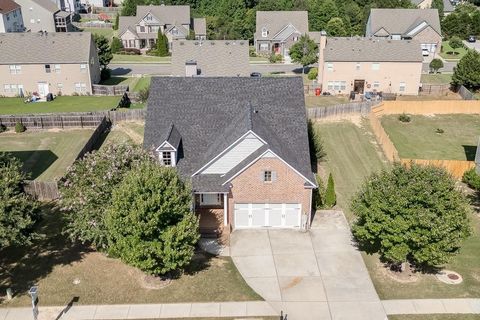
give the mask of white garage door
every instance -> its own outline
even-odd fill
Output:
[[[234,208],[235,224],[235,228],[253,228],[268,227],[291,228],[300,227],[301,221],[301,204],[295,203],[271,204],[273,203],[237,203]]]

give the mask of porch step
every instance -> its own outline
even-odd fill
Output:
[[[220,230],[216,229],[204,229],[200,228],[200,233],[202,238],[219,238],[221,234]]]

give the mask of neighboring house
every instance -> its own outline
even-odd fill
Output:
[[[80,0],[50,0],[52,1],[63,11],[71,13],[79,13],[80,10],[82,6]]]
[[[0,33],[11,32],[20,32],[24,31],[24,27],[22,14],[20,5],[12,0],[0,0]]]
[[[328,38],[323,35],[319,47],[319,65],[318,82],[322,87],[322,91],[332,94],[349,94],[353,91],[359,94],[367,92],[382,92],[406,95],[418,95],[423,59],[418,42],[411,40],[393,40],[355,37],[349,38]]]
[[[36,32],[42,31],[53,32],[62,32],[73,31],[73,27],[71,23],[71,15],[65,11],[61,11],[55,3],[50,0],[15,0],[21,6],[24,23],[24,25],[27,31]]]
[[[432,2],[432,0],[411,0],[412,4],[414,4],[417,8],[422,9],[427,9],[431,8]]]
[[[205,40],[207,39],[206,20],[205,18],[194,18],[193,21],[193,28],[195,35],[195,39],[198,40]]]
[[[174,40],[172,47],[172,75],[177,76],[210,76],[208,77],[217,76],[229,77],[238,76],[249,76],[249,47],[248,40],[201,40]]]
[[[429,50],[432,53],[440,53],[442,39],[439,15],[437,9],[371,9],[366,28],[366,36],[390,39],[395,40],[416,40],[421,44],[421,48]]]
[[[152,80],[145,127],[144,148],[155,150],[162,165],[176,167],[180,175],[192,184],[194,196],[194,210],[200,217],[200,232],[205,235],[215,235],[227,239],[232,230],[246,228],[309,228],[312,208],[312,190],[317,186],[311,168],[302,78],[298,77],[288,78],[252,78],[248,77],[214,78],[159,77]]]
[[[254,35],[254,43],[257,54],[266,55],[273,53],[282,55],[288,62],[289,58],[289,49],[302,35],[308,33],[308,11],[256,11],[256,31]]]
[[[191,25],[196,21],[190,19],[190,7],[185,5],[173,6],[161,5],[159,6],[137,6],[137,13],[135,17],[127,16],[121,16],[119,20],[119,30],[118,34],[125,48],[147,49],[154,48],[158,37],[159,30],[167,36],[170,48],[173,40],[185,39],[190,35],[190,30],[195,28]],[[199,20],[198,31],[202,32],[201,36],[206,35],[206,22],[203,29]]]
[[[450,0],[443,0],[443,12],[444,16],[446,16],[453,12],[456,9]]]
[[[10,33],[0,34],[1,49],[0,54],[0,95],[7,96],[25,95],[29,93],[37,92],[42,97],[49,93],[69,95],[76,94],[92,94],[92,84],[100,82],[100,66],[98,60],[97,51],[91,33],[87,32],[57,33],[30,33]]]

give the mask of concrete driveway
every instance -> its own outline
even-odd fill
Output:
[[[387,319],[385,312],[372,283],[360,254],[352,244],[350,230],[342,212],[334,211],[327,211],[316,215],[312,228],[308,233],[292,230],[236,230],[231,237],[231,255],[235,264],[247,283],[279,312],[288,313],[288,320],[305,319],[330,319],[383,320]]]
[[[478,39],[476,42],[472,43],[469,42],[465,40],[464,39],[463,44],[468,48],[473,49],[479,52],[480,52],[480,42]]]

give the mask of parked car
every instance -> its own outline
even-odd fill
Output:
[[[428,56],[429,56],[430,53],[428,49],[422,49],[422,56],[425,56],[423,57]]]
[[[475,43],[476,41],[476,37],[472,35],[470,35],[467,40],[467,41],[471,43]]]
[[[257,72],[252,72],[250,75],[250,77],[257,77],[258,78],[262,76],[261,73]]]

